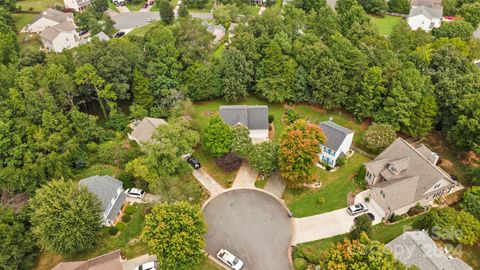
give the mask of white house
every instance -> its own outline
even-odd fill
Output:
[[[440,27],[443,13],[443,7],[439,6],[412,6],[408,15],[407,22],[412,30],[421,29],[425,31],[429,31],[435,28]]]
[[[322,122],[318,125],[323,131],[325,135],[326,139],[326,143],[320,145],[322,152],[320,155],[320,161],[325,163],[333,167],[336,165],[337,159],[341,156],[345,156],[350,150],[351,145],[353,140],[354,132],[333,122],[334,121],[329,120],[329,121]]]
[[[220,115],[224,122],[228,124],[233,127],[234,126],[241,125],[245,127],[249,130],[249,135],[253,143],[256,143],[268,140],[269,136],[268,108],[269,106],[263,105],[233,105],[229,106],[220,106]]]
[[[164,119],[158,118],[145,117],[143,120],[139,121],[139,120],[135,121],[129,126],[132,130],[128,135],[129,139],[136,141],[140,145],[147,143],[152,142],[152,138],[156,130],[159,126],[168,124]]]
[[[73,23],[68,21],[54,26],[47,27],[40,35],[40,37],[45,48],[51,51],[61,52],[66,49],[74,48],[80,44],[80,39],[78,34],[75,29],[76,29],[76,25]]]
[[[50,8],[49,8],[39,14],[35,19],[22,30],[24,32],[32,32],[39,33],[43,31],[48,27],[51,27],[65,22],[69,22],[74,23],[74,18],[72,13],[66,13]]]
[[[64,0],[65,9],[73,10],[77,12],[82,12],[86,10],[87,8],[91,3],[91,1],[89,0]]]

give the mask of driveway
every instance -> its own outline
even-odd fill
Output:
[[[112,19],[115,23],[114,27],[117,29],[121,30],[126,29],[132,29],[138,27],[143,26],[149,23],[148,20],[150,18],[155,18],[157,21],[160,17],[158,12],[128,12],[126,13],[120,13],[116,15],[112,16]]]
[[[233,183],[232,187],[235,188],[254,188],[258,173],[246,163],[244,162],[240,168]]]
[[[146,193],[143,199],[129,197],[128,196],[126,200],[129,202],[136,203],[154,203],[160,201],[160,196],[155,194],[150,193]]]
[[[146,263],[152,261],[156,261],[156,257],[157,256],[145,254],[147,255],[143,255],[130,260],[124,261],[122,264],[122,266],[123,270],[134,270],[135,268],[136,267],[144,263]]]
[[[210,194],[212,196],[218,195],[224,191],[224,188],[217,182],[202,168],[197,170],[193,170],[193,174],[194,176]]]
[[[203,211],[208,228],[208,232],[205,236],[207,253],[215,257],[220,248],[225,248],[245,262],[244,270],[292,270],[289,260],[289,250],[292,233],[291,220],[286,209],[280,201],[265,192],[253,189],[235,189],[226,191],[205,204]]]

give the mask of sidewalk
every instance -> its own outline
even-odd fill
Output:
[[[243,163],[238,172],[232,186],[234,188],[255,188],[255,182],[257,178],[258,174],[256,171],[251,168],[248,164],[244,163]]]
[[[198,169],[200,170],[193,170],[193,174],[198,181],[205,187],[212,197],[219,194],[222,193],[225,189],[218,184],[215,180],[202,169]]]

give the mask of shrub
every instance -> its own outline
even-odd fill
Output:
[[[125,229],[126,225],[126,224],[122,222],[118,222],[120,223],[117,223],[115,227],[116,227],[118,231],[123,231]]]
[[[129,214],[124,214],[122,217],[122,221],[126,223],[128,223],[131,219],[131,215]]]
[[[119,232],[117,231],[119,231],[117,227],[113,226],[112,226],[108,228],[108,231],[109,235],[114,236]]]
[[[123,187],[126,189],[135,187],[135,178],[133,174],[129,172],[122,172],[118,175],[117,179],[119,180],[123,183]]]
[[[274,115],[270,114],[268,116],[268,121],[270,124],[273,123],[274,119],[275,119]]]
[[[242,161],[239,157],[234,154],[230,152],[216,159],[216,164],[224,170],[228,172],[233,171],[237,169],[241,166],[242,162]]]
[[[345,165],[346,161],[346,157],[342,155],[343,156],[341,156],[337,159],[336,164],[337,167],[341,167]]]
[[[425,208],[421,206],[417,203],[414,207],[410,208],[407,213],[409,216],[413,216],[421,213],[425,211]]]
[[[96,153],[98,149],[98,144],[94,142],[90,142],[86,144],[86,148],[89,153]]]
[[[363,142],[366,147],[370,150],[375,152],[379,152],[383,150],[391,144],[396,138],[396,133],[394,127],[388,124],[384,123],[374,123],[366,129],[362,137]]]
[[[367,236],[370,236],[372,232],[372,222],[366,213],[355,218],[354,223],[354,225],[351,230],[349,236],[351,240],[355,240],[360,239],[360,235],[365,232]]]
[[[286,120],[285,118],[287,124],[290,124],[303,117],[300,113],[291,109],[288,109],[285,114],[286,118]]]
[[[325,163],[323,164],[325,168],[327,171],[331,171],[332,169],[332,168],[329,164]]]
[[[364,198],[365,202],[369,202],[370,201],[370,197],[368,196]]]
[[[128,205],[124,211],[125,214],[131,215],[135,212],[136,208],[134,205],[129,205],[129,207]]]
[[[296,258],[294,261],[294,265],[296,270],[303,270],[307,269],[307,265],[308,265],[306,260],[302,258]]]
[[[320,197],[317,199],[317,203],[319,204],[323,204],[325,202],[325,198],[324,197]]]
[[[400,221],[404,218],[404,216],[392,214],[388,220],[390,223],[394,223]]]
[[[301,258],[305,259],[308,263],[316,264],[320,263],[322,256],[323,251],[317,248],[306,246],[297,246],[295,249],[295,254],[297,258]]]
[[[354,179],[356,186],[362,190],[365,190],[367,186],[367,182],[365,180],[366,170],[364,166],[361,166],[358,173],[357,174]]]

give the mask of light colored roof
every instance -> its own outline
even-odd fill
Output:
[[[45,39],[51,41],[55,40],[55,39],[60,33],[65,32],[71,32],[75,30],[76,26],[74,23],[67,21],[54,26],[47,27],[40,35],[42,39]]]
[[[437,154],[432,151],[427,147],[423,144],[422,144],[415,149],[426,158],[430,163],[435,164],[436,160],[437,162],[437,157],[436,159]]]
[[[240,123],[246,127],[251,130],[268,129],[268,106],[264,105],[224,105],[219,108],[221,118],[228,124],[231,126],[234,126]]]
[[[345,139],[347,135],[354,133],[353,131],[346,128],[337,124],[332,121],[324,121],[319,124],[319,126],[323,131],[325,135],[326,139],[326,141],[325,146],[335,151],[339,151],[338,150]]]
[[[411,17],[419,15],[423,15],[427,18],[431,20],[434,19],[441,19],[443,14],[443,8],[441,7],[435,7],[417,6],[412,6],[410,10],[409,17]]]
[[[48,8],[40,13],[31,23],[32,24],[33,24],[42,18],[46,18],[53,21],[60,23],[68,21],[73,21],[73,14],[71,13],[66,13],[50,8]]]
[[[403,206],[414,202],[421,198],[429,189],[439,181],[444,179],[453,185],[455,183],[448,174],[438,167],[434,165],[419,151],[407,142],[401,138],[397,138],[394,142],[373,160],[365,164],[369,171],[376,175],[380,175],[386,180],[372,186],[383,189],[389,186],[393,186],[408,179],[413,182],[413,177],[417,177],[415,186],[411,186],[405,192],[414,194],[397,197],[386,197],[390,206]],[[388,166],[392,164],[397,167],[393,172]],[[422,152],[425,152],[426,146],[422,146]]]
[[[158,118],[154,118],[146,117],[141,121],[132,123],[131,127],[132,129],[131,136],[135,138],[139,143],[145,143],[150,142],[152,141],[152,137],[157,127],[168,124],[165,120]]]
[[[91,177],[80,180],[79,184],[86,187],[91,193],[95,194],[101,203],[101,207],[102,211],[106,211],[109,206],[112,199],[117,197],[117,189],[122,188],[123,184],[122,182],[110,176],[100,176],[96,175]]]
[[[64,262],[57,264],[52,270],[123,270],[122,264],[120,250],[117,250],[112,252],[90,259],[86,261]]]
[[[441,7],[442,5],[442,0],[411,0],[411,6],[419,6],[436,7]]]
[[[103,32],[104,31],[98,33],[94,36],[97,37],[98,37],[100,41],[109,41],[110,39],[111,38],[107,35]]]
[[[435,243],[428,235],[426,231],[409,231],[404,233],[387,244],[386,247],[391,250],[397,260],[408,266],[414,265],[423,270],[474,270],[464,262],[458,258],[453,258],[449,259],[441,250],[439,250]]]

